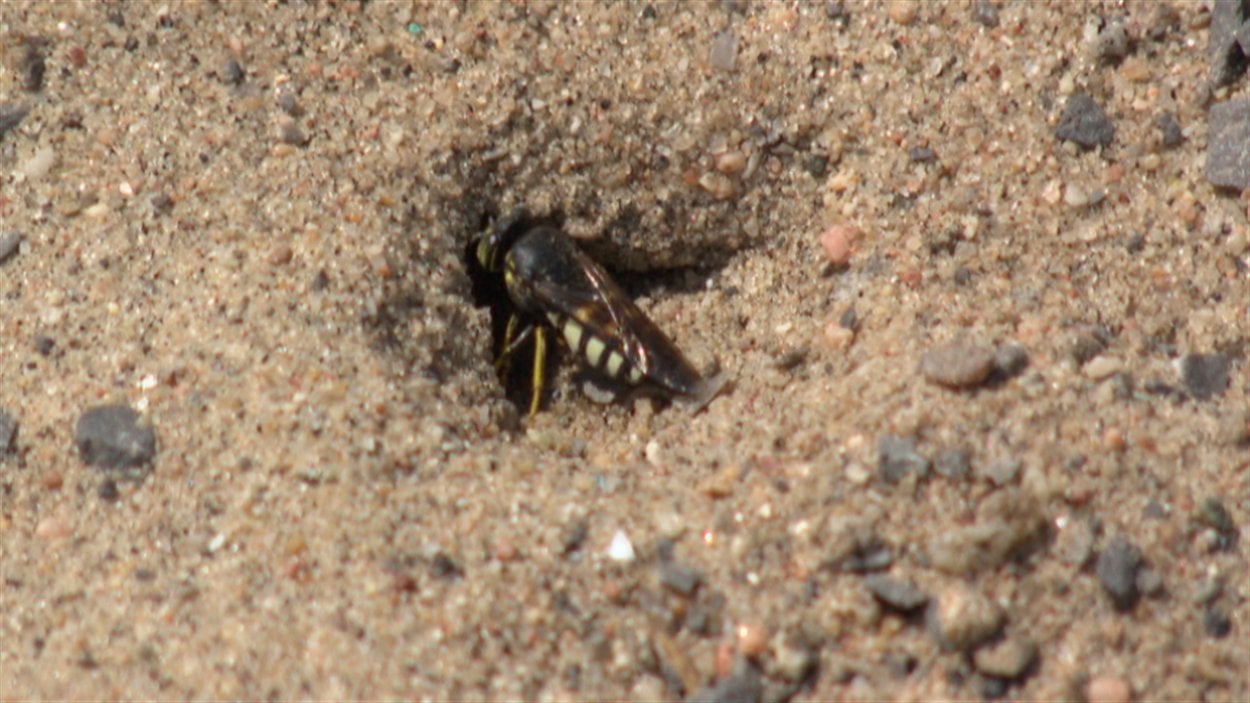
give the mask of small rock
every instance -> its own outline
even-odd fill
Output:
[[[1213,105],[1208,112],[1208,144],[1204,175],[1215,187],[1243,190],[1250,188],[1250,98],[1240,98]]]
[[[903,479],[908,473],[913,473],[922,478],[928,473],[930,466],[929,460],[916,452],[914,440],[891,435],[884,435],[878,440],[879,475],[887,483],[896,483]]]
[[[120,495],[116,482],[112,479],[108,478],[101,483],[97,490],[97,495],[100,499],[111,502],[118,499]]]
[[[45,357],[50,356],[55,349],[56,343],[54,339],[46,335],[39,334],[34,338],[34,345],[36,352]]]
[[[861,233],[859,229],[853,225],[839,224],[826,229],[820,236],[820,242],[830,263],[836,266],[843,266],[849,261],[854,243],[859,237]]]
[[[1245,10],[1245,3],[1234,0],[1215,1],[1211,10],[1209,31],[1209,50],[1212,63],[1209,81],[1216,87],[1231,83],[1245,76],[1247,68],[1250,64],[1250,32],[1245,29],[1246,23],[1250,21],[1250,11]]]
[[[1162,113],[1156,118],[1155,123],[1159,128],[1162,134],[1161,139],[1163,145],[1168,148],[1174,148],[1180,145],[1184,139],[1183,131],[1179,124],[1171,113]]]
[[[1023,462],[1019,459],[1012,456],[995,460],[981,470],[980,475],[994,485],[1000,487],[1012,483],[1017,477],[1023,467]]]
[[[893,21],[902,26],[909,26],[917,19],[920,3],[916,2],[892,2],[887,5],[887,16]]]
[[[936,160],[936,153],[932,148],[926,147],[914,147],[909,152],[909,157],[912,162],[919,163],[926,163]]]
[[[293,119],[286,117],[278,121],[277,130],[277,135],[278,141],[284,144],[295,146],[305,146],[308,142],[308,138]]]
[[[563,554],[567,555],[579,550],[587,538],[589,531],[588,523],[584,520],[577,520],[566,527],[561,537],[561,550]]]
[[[30,107],[24,103],[12,102],[0,102],[0,137],[19,125],[24,118],[30,111]]]
[[[1101,584],[1118,609],[1124,610],[1133,607],[1140,595],[1137,589],[1137,573],[1142,564],[1142,556],[1139,550],[1122,537],[1118,535],[1110,542],[1105,550],[1099,554],[1096,564],[1096,573]]]
[[[17,254],[17,253],[23,238],[22,234],[17,232],[4,232],[0,234],[0,265]]]
[[[763,684],[759,673],[752,665],[740,663],[732,674],[694,692],[686,699],[686,703],[759,703],[763,695]]]
[[[1221,639],[1227,636],[1232,630],[1232,623],[1230,618],[1224,610],[1217,606],[1212,606],[1205,611],[1203,617],[1203,626],[1208,635],[1216,639]]]
[[[789,642],[785,642],[776,648],[773,661],[775,666],[775,673],[788,682],[797,683],[805,680],[814,672],[817,661],[816,653],[809,647]]]
[[[940,475],[953,480],[961,480],[967,477],[970,470],[970,452],[964,448],[953,448],[944,451],[938,456],[934,464],[935,471]]]
[[[912,583],[898,579],[885,574],[872,574],[864,577],[864,583],[873,595],[883,604],[898,611],[906,612],[915,610],[927,604],[929,600],[929,596]]]
[[[744,656],[751,659],[757,658],[764,653],[767,648],[769,638],[767,628],[760,622],[741,623],[736,629],[736,636],[739,652]]]
[[[1206,400],[1223,393],[1228,384],[1231,358],[1223,354],[1192,354],[1184,356],[1180,361],[1182,379],[1187,391],[1198,400]]]
[[[1130,703],[1132,699],[1132,691],[1130,683],[1123,677],[1112,675],[1100,675],[1090,679],[1086,685],[1085,698],[1087,703]]]
[[[624,531],[619,530],[614,533],[610,544],[606,552],[607,556],[614,561],[624,563],[633,562],[636,558],[636,554],[631,541]]]
[[[22,174],[30,179],[38,179],[47,175],[57,163],[57,153],[53,147],[47,146],[35,152],[19,169]]]
[[[464,576],[464,571],[462,567],[443,551],[439,550],[432,557],[430,563],[429,570],[432,577],[440,579],[456,579]]]
[[[1148,568],[1143,568],[1138,572],[1136,580],[1136,586],[1139,592],[1146,596],[1151,597],[1159,596],[1164,593],[1164,585],[1163,580],[1159,572],[1154,569]]]
[[[931,604],[927,614],[928,623],[931,633],[945,650],[966,651],[996,635],[1002,627],[1006,619],[1004,611],[990,598],[963,584],[956,584],[941,592]]]
[[[709,52],[709,65],[718,70],[728,72],[733,70],[736,60],[738,45],[736,36],[732,32],[724,31],[716,34],[712,42]]]
[[[19,62],[18,71],[22,76],[23,88],[29,92],[38,92],[43,88],[46,64],[43,52],[45,41],[42,37],[29,36],[25,38],[25,48]]]
[[[1005,639],[980,649],[974,653],[973,660],[976,669],[985,675],[1008,680],[1015,680],[1028,673],[1037,660],[1038,650],[1037,645],[1031,640],[1007,636]]]
[[[140,424],[140,415],[126,405],[106,405],[90,409],[81,415],[76,425],[76,443],[82,458],[88,465],[109,469],[137,467],[148,463],[155,457],[156,437],[151,427]]]
[[[222,68],[221,78],[223,82],[229,85],[238,85],[242,83],[245,77],[244,70],[237,60],[228,60]]]
[[[16,418],[5,409],[0,408],[0,460],[11,451],[18,431],[18,423]]]
[[[662,584],[671,590],[681,595],[688,597],[692,595],[701,583],[702,577],[699,571],[680,563],[663,559],[659,564],[659,579]]]
[[[50,516],[40,519],[36,525],[34,532],[35,536],[47,540],[58,540],[63,539],[73,534],[73,524],[61,514],[55,514]]]
[[[1239,531],[1223,503],[1218,498],[1209,497],[1201,503],[1195,516],[1198,522],[1215,530],[1219,538],[1217,548],[1224,550],[1229,548],[1235,544],[1239,535]]]
[[[1095,535],[1094,531],[1087,521],[1075,521],[1058,532],[1056,537],[1055,552],[1062,562],[1075,567],[1083,567],[1094,554]]]
[[[1108,345],[1112,338],[1110,331],[1100,326],[1091,326],[1076,333],[1069,343],[1069,352],[1073,360],[1079,365],[1083,365],[1102,352]]]
[[[950,388],[968,388],[977,386],[987,379],[995,368],[995,352],[987,347],[980,346],[950,345],[927,351],[920,361],[919,370],[931,382]]]
[[[1024,347],[1018,344],[1007,344],[996,349],[994,360],[995,374],[1004,379],[1011,378],[1020,374],[1029,364],[1029,353]]]
[[[728,177],[723,174],[709,171],[701,175],[698,180],[699,186],[714,197],[721,200],[730,198],[734,195],[735,189],[733,181]]]
[[[1109,146],[1114,136],[1115,129],[1102,108],[1087,94],[1082,92],[1072,95],[1067,101],[1062,115],[1054,131],[1057,139],[1071,141],[1085,148],[1092,148],[1096,146]]]
[[[972,6],[972,20],[986,27],[991,28],[998,27],[1000,22],[998,7],[988,0],[975,0]]]
[[[1113,18],[1095,32],[1089,42],[1091,53],[1095,59],[1110,62],[1116,62],[1128,55],[1130,47],[1130,38],[1122,18]]]
[[[1118,358],[1111,356],[1104,356],[1100,355],[1093,358],[1084,366],[1083,371],[1086,376],[1092,380],[1100,381],[1120,372],[1123,367],[1123,362]]]
[[[731,150],[717,157],[716,162],[716,169],[720,172],[729,175],[735,175],[742,172],[745,168],[747,163],[747,158],[745,154],[738,150]]]

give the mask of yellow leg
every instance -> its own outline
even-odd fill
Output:
[[[541,408],[546,382],[546,359],[548,343],[548,333],[546,329],[541,327],[530,327],[534,337],[534,347],[531,390],[532,395],[528,415],[533,416],[537,414]]]
[[[527,340],[534,330],[533,325],[527,325],[518,333],[517,328],[520,324],[520,318],[512,314],[509,318],[505,331],[503,343],[495,363],[497,373],[505,374],[510,364],[512,354]]]

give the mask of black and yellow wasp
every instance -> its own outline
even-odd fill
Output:
[[[467,254],[479,299],[492,307],[495,368],[510,399],[531,416],[540,411],[550,393],[550,382],[562,348],[579,358],[585,367],[616,386],[689,401],[696,409],[703,407],[724,385],[723,374],[704,379],[668,337],[630,299],[607,274],[564,233],[551,224],[537,222],[520,209],[472,238]]]

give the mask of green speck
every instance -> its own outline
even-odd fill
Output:
[[[419,23],[415,22],[410,22],[407,28],[409,33],[415,36],[422,34],[425,28]]]

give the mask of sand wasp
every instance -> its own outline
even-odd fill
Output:
[[[550,383],[562,349],[574,355],[589,370],[612,385],[688,402],[697,410],[707,404],[725,384],[723,373],[704,379],[669,338],[635,304],[605,271],[556,226],[536,221],[520,209],[472,238],[466,253],[479,299],[492,307],[495,368],[510,399],[531,416],[541,410],[550,394]]]

